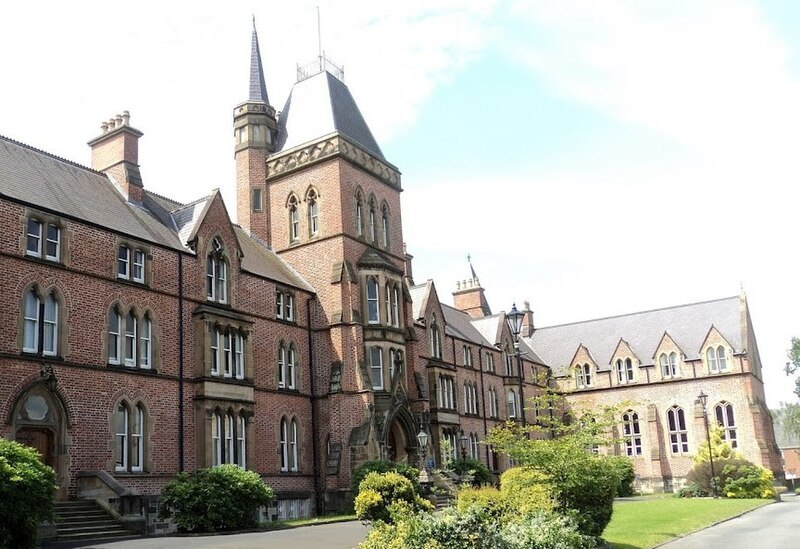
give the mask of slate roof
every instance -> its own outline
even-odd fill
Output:
[[[216,190],[209,195],[185,205],[145,190],[141,205],[127,201],[106,175],[0,136],[0,197],[5,197],[125,234],[146,242],[150,242],[185,252],[189,251],[188,246],[211,203],[220,191]],[[239,245],[243,253],[242,268],[247,272],[311,292],[316,290],[262,242],[239,227],[234,225]]]
[[[244,255],[241,264],[242,269],[256,275],[314,293],[314,288],[299,275],[295,270],[269,249],[264,242],[249,234],[238,225],[234,225],[235,232],[241,249]]]
[[[643,365],[653,365],[653,356],[666,331],[691,361],[698,359],[702,344],[713,325],[731,345],[735,352],[741,352],[745,344],[742,340],[742,328],[740,324],[740,298],[736,296],[721,299],[555,326],[539,328],[526,341],[551,368],[555,376],[563,376],[579,346],[583,344],[593,356],[600,368],[608,368],[620,340],[624,338]]]
[[[0,135],[0,195],[22,202],[32,204],[41,209],[65,214],[82,221],[108,228],[144,241],[156,243],[174,249],[184,249],[173,227],[166,225],[152,212],[145,207],[146,201],[139,205],[128,202],[110,181],[106,175],[25,145]]]
[[[446,324],[446,333],[451,336],[464,340],[470,341],[476,344],[492,347],[493,343],[489,342],[474,326],[469,315],[455,308],[445,304],[441,304]]]
[[[260,53],[258,38],[254,18],[251,45],[251,56],[250,73],[248,101],[262,102],[268,105],[269,102]]]
[[[429,280],[423,284],[409,287],[409,292],[412,302],[412,314],[415,321],[422,318],[424,309],[423,305],[427,298],[431,281]]]
[[[493,345],[499,344],[501,332],[500,330],[501,326],[500,323],[502,313],[476,319],[472,319],[472,324],[483,337]]]
[[[345,84],[327,71],[323,71],[295,84],[281,113],[278,123],[277,152],[288,150],[332,134],[338,133],[348,138],[381,160],[385,160],[382,152],[349,90]]]

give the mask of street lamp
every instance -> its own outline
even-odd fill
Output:
[[[711,446],[710,433],[709,429],[707,409],[706,407],[708,396],[702,390],[698,397],[703,409],[703,414],[708,446],[711,472],[711,484],[714,498],[718,498],[718,495],[714,468],[713,453]]]
[[[427,490],[427,487],[430,482],[430,478],[427,470],[426,457],[426,453],[429,436],[421,427],[419,434],[417,434],[418,446],[420,454],[420,466],[419,481],[421,489],[424,494]]]
[[[526,424],[526,420],[524,410],[524,406],[523,379],[519,338],[525,314],[517,309],[514,302],[511,309],[506,315],[506,320],[510,330],[514,337],[514,348],[517,361],[520,410],[520,414],[523,428]]]
[[[461,432],[460,441],[462,460],[466,460],[466,451],[468,442],[468,438],[464,433],[462,429]]]

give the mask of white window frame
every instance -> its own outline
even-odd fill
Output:
[[[42,257],[42,242],[43,228],[44,224],[39,220],[34,218],[28,218],[26,225],[26,255],[33,257]],[[31,225],[35,223],[36,233],[31,233]],[[33,241],[35,241],[35,250],[32,250],[30,246]]]
[[[244,338],[240,333],[236,333],[234,338],[235,348],[235,356],[234,354],[235,363],[234,374],[235,378],[240,380],[244,378],[245,365],[244,346]]]
[[[142,319],[141,325],[139,329],[140,347],[139,366],[143,369],[150,369],[152,366],[152,322],[146,314]]]
[[[286,380],[289,389],[296,389],[296,351],[294,346],[291,342],[288,347],[286,358],[286,372],[287,376]]]
[[[278,349],[278,357],[277,361],[278,369],[278,388],[286,388],[286,349],[285,344],[281,342]]]
[[[118,252],[117,265],[118,269],[117,278],[126,280],[130,278],[131,268],[131,249],[125,245],[121,245]]]
[[[378,346],[372,346],[370,349],[370,362],[371,382],[373,390],[384,390],[383,361],[383,349]]]
[[[392,321],[393,326],[399,327],[399,291],[396,283],[392,289],[393,300],[393,304],[392,311],[393,312]]]
[[[517,401],[516,394],[513,390],[509,389],[507,393],[507,417],[510,419],[517,419]]]
[[[294,321],[294,298],[292,294],[286,293],[284,297],[285,308],[285,312],[284,319],[290,322]]]
[[[144,283],[145,277],[145,262],[146,260],[145,253],[141,250],[136,249],[133,253],[133,260],[132,281],[139,283]]]
[[[280,472],[289,472],[289,425],[286,418],[281,418],[279,429],[279,450],[281,458]]]
[[[227,413],[224,417],[224,421],[225,429],[224,433],[225,437],[225,454],[223,458],[224,463],[229,464],[235,463],[234,456],[236,439],[235,441],[235,421],[232,413]]]
[[[289,204],[289,218],[290,240],[291,242],[295,242],[299,240],[299,220],[298,209],[297,204],[295,200],[291,200]]]
[[[358,196],[356,202],[356,220],[355,218],[357,236],[363,236],[363,204],[362,200],[360,196]]]
[[[210,330],[210,356],[211,360],[210,369],[210,374],[213,376],[220,376],[220,338],[222,335],[218,327],[212,326]]]
[[[298,429],[296,420],[292,419],[290,423],[289,442],[289,452],[290,462],[289,467],[290,471],[295,472],[299,471],[298,456]]]
[[[246,469],[247,464],[246,455],[246,426],[247,420],[243,414],[239,414],[237,417],[237,427],[236,431],[237,447],[237,465],[243,469]]]
[[[222,415],[216,411],[212,417],[211,435],[212,441],[212,466],[217,466],[222,464],[223,454],[222,450],[223,444],[222,438],[223,424]]]
[[[677,405],[671,407],[667,412],[667,427],[670,445],[672,453],[680,455],[689,453],[688,432],[685,419],[685,413],[683,409]]]
[[[284,294],[280,290],[276,290],[276,318],[280,319],[284,319],[284,312],[283,310],[284,306],[284,302],[283,298]]]
[[[124,355],[123,356],[125,367],[136,367],[137,363],[137,351],[138,333],[137,335],[138,323],[136,317],[131,310],[125,317]]]
[[[118,404],[116,413],[114,418],[117,444],[116,449],[118,453],[117,459],[115,465],[115,471],[128,471],[129,418],[129,410],[127,405],[123,402]],[[120,420],[118,416],[122,412],[122,429],[120,429]]]
[[[131,423],[130,431],[131,445],[133,449],[130,456],[133,460],[130,465],[132,472],[139,472],[143,471],[144,452],[144,435],[145,421],[144,412],[140,405],[136,405],[132,411],[138,421],[138,432],[136,429],[136,423]]]
[[[370,276],[367,280],[367,286],[366,290],[367,296],[367,316],[368,324],[379,324],[380,320],[380,309],[379,290],[380,288],[376,277]]]
[[[630,457],[642,456],[642,443],[641,430],[638,415],[635,411],[629,410],[622,415],[623,425],[623,438],[625,446],[626,455]]]
[[[734,408],[730,402],[722,401],[715,405],[714,409],[716,421],[723,430],[723,439],[730,445],[732,449],[737,449],[739,445],[738,446],[737,428]]]
[[[42,353],[45,356],[56,356],[58,351],[58,326],[59,304],[54,295],[51,293],[45,297],[42,315],[43,330]]]
[[[23,348],[23,352],[32,353],[38,353],[39,349],[39,335],[40,307],[41,301],[33,289],[26,293],[24,309]],[[32,346],[26,346],[25,340],[29,339],[28,334],[32,335]]]
[[[122,320],[120,311],[117,309],[113,309],[109,318],[109,341],[108,339],[109,351],[108,356],[109,364],[120,365],[122,356],[121,355],[121,336]],[[116,322],[116,332],[114,329],[114,322]]]
[[[319,233],[319,212],[317,199],[315,194],[309,197],[309,230],[310,236],[317,236]]]
[[[61,233],[61,229],[59,226],[52,223],[48,223],[47,228],[45,244],[45,259],[53,261],[59,261],[60,257]],[[50,245],[52,242],[55,246],[55,250],[53,254],[50,253]],[[55,239],[51,238],[50,229],[55,230]]]
[[[228,378],[233,377],[234,364],[233,347],[233,335],[230,330],[223,334],[223,377]]]

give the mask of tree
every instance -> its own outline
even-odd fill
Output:
[[[715,461],[734,459],[744,459],[744,457],[733,449],[724,439],[724,429],[719,424],[715,424],[710,431],[711,447],[711,454]],[[706,462],[710,462],[709,449],[709,445],[706,440],[699,445],[697,454],[692,458],[695,465]]]
[[[52,468],[42,463],[39,455],[34,449],[0,437],[0,517],[0,547],[26,548],[35,546],[37,527],[42,520],[53,518],[53,500],[57,487],[55,483],[55,474]]]
[[[780,424],[786,433],[800,437],[800,404],[786,403],[782,403],[780,408],[772,411],[773,417],[776,424]]]
[[[791,347],[787,354],[789,360],[786,364],[785,369],[786,374],[790,376],[800,372],[800,338],[793,337],[791,341]],[[800,398],[800,376],[795,379],[795,388],[794,393]]]

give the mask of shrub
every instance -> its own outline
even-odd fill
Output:
[[[680,498],[686,498],[703,497],[708,495],[698,485],[694,483],[689,483],[688,485],[680,489],[675,495]]]
[[[357,494],[361,483],[370,472],[384,473],[389,472],[395,472],[405,477],[410,480],[416,492],[419,492],[419,486],[418,482],[420,470],[407,464],[385,460],[375,460],[364,463],[353,471],[351,479],[351,489],[353,494]]]
[[[222,530],[252,528],[257,526],[257,512],[259,507],[268,505],[276,499],[273,490],[265,484],[257,473],[242,469],[235,465],[221,465],[216,467],[198,470],[194,473],[180,473],[163,488],[160,499],[160,514],[163,519],[173,516],[180,531],[187,532],[208,532]]]
[[[0,517],[0,547],[26,548],[35,546],[37,529],[40,521],[53,519],[53,498],[57,488],[53,469],[42,463],[39,455],[34,449],[13,441],[0,438]]]
[[[355,500],[355,510],[357,517],[361,520],[370,521],[393,522],[391,510],[415,513],[419,511],[432,511],[433,507],[431,503],[421,498],[417,495],[412,483],[406,478],[398,473],[392,472],[382,473],[370,472],[359,486],[359,493]]]
[[[714,462],[715,475],[719,494],[725,496],[733,498],[770,498],[775,497],[772,473],[765,469],[743,459],[725,459]],[[696,464],[687,476],[688,481],[695,483],[705,494],[713,493],[710,462],[704,461]]]
[[[522,515],[539,510],[551,510],[554,506],[552,495],[554,491],[554,487],[548,475],[536,469],[528,467],[515,467],[505,471],[500,478],[500,489],[505,499],[505,504],[511,514]]]
[[[478,488],[464,488],[459,491],[456,506],[460,512],[464,512],[471,507],[476,507],[483,510],[488,516],[498,520],[503,520],[508,513],[508,505],[505,493],[493,487],[482,487]]]
[[[616,493],[617,497],[627,497],[632,496],[636,493],[634,487],[635,473],[631,460],[625,456],[605,456],[606,461],[614,468],[619,479],[619,484]]]
[[[474,486],[479,486],[490,483],[491,479],[491,475],[487,466],[478,460],[471,458],[467,458],[452,462],[452,471],[460,476],[471,475],[471,479],[470,483]]]
[[[579,529],[582,533],[592,536],[599,537],[611,519],[613,508],[613,500],[616,494],[619,483],[616,473],[616,469],[610,465],[607,458],[603,456],[590,456],[586,461],[577,468],[567,471],[564,477],[553,482],[554,490],[557,506],[556,510],[564,514],[569,514],[574,511]]]
[[[506,524],[501,524],[479,507],[472,506],[464,509],[448,509],[437,515],[415,514],[398,517],[396,524],[376,523],[366,539],[359,545],[360,549],[566,549],[589,549],[595,547],[594,539],[579,533],[575,524],[571,520],[552,513],[540,511],[516,519]]]

